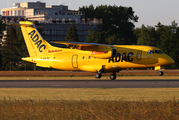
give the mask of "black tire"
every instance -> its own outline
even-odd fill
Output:
[[[111,80],[115,80],[116,79],[116,75],[114,74],[110,74],[110,78]]]
[[[163,74],[163,71],[159,71],[158,75],[161,76],[163,76],[164,72]]]
[[[95,78],[101,78],[101,74],[100,73],[96,73],[95,76]]]

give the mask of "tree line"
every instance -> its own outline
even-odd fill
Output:
[[[139,17],[133,13],[135,13],[131,7],[116,6],[116,5],[112,6],[102,5],[96,7],[96,8],[92,5],[88,6],[84,6],[79,9],[82,12],[86,14],[82,17],[86,20],[93,20],[94,18],[102,20],[102,24],[97,25],[98,30],[89,30],[88,33],[86,42],[106,44],[115,45],[145,45],[154,46],[159,48],[174,59],[176,63],[168,68],[179,69],[179,58],[178,54],[179,48],[178,46],[179,42],[179,28],[174,20],[171,25],[163,25],[159,22],[154,26],[147,26],[143,25],[139,28],[135,28],[134,23],[138,21]],[[1,49],[0,55],[1,59],[0,60],[0,69],[7,70],[18,70],[23,69],[19,64],[20,58],[29,56],[27,50],[21,31],[20,27],[17,26],[16,29],[12,26],[10,26],[7,31],[7,40],[5,41],[3,46],[0,46],[0,51]],[[71,41],[77,42],[79,41],[77,32],[76,28],[74,24],[72,24],[67,33],[66,40]],[[0,35],[4,29],[5,31],[5,24],[0,19]],[[31,63],[24,62],[20,64],[25,64],[28,68],[26,69],[31,69]]]
[[[176,22],[174,21],[170,24],[172,25],[165,26],[167,25],[163,25],[159,22],[155,27],[142,25],[141,28],[138,28],[134,29],[134,34],[137,38],[137,45],[145,45],[154,46],[159,48],[165,53],[171,57],[175,60],[175,64],[169,67],[170,68],[175,69],[179,68],[179,54],[178,56],[179,50],[179,46],[178,48],[179,42],[179,27],[178,27]]]
[[[84,18],[87,20],[93,20],[94,18],[103,20],[102,21],[102,25],[98,24],[99,31],[89,31],[89,33],[87,37],[87,41],[85,42],[91,42],[107,44],[112,44],[110,45],[117,44],[136,44],[136,40],[137,40],[134,34],[133,35],[133,30],[135,27],[134,23],[138,21],[138,16],[134,14],[132,7],[127,7],[119,6],[113,5],[115,6],[108,5],[110,6],[105,5],[101,5],[96,7],[95,9],[93,5],[88,6],[83,6],[82,8],[78,9],[85,14]]]
[[[3,70],[21,70],[23,65],[23,64],[27,64],[27,66],[31,66],[31,63],[26,63],[22,61],[21,62],[21,58],[26,57],[28,57],[28,53],[24,40],[21,30],[22,29],[18,26],[17,25],[15,29],[15,27],[11,25],[11,26],[8,27],[7,31],[7,35],[5,41],[2,41],[2,37],[0,40],[0,50],[1,60],[0,58],[1,64],[0,69]],[[6,28],[6,24],[1,21],[3,20],[0,20],[0,32],[4,31]],[[4,27],[1,27],[2,26]]]
[[[139,17],[133,13],[135,13],[131,7],[116,6],[116,5],[112,6],[102,5],[96,7],[95,9],[93,5],[88,6],[83,6],[80,10],[85,13],[84,19],[92,19],[96,18],[101,19],[103,20],[103,24],[98,27],[102,29],[98,31],[93,31],[89,30],[89,34],[87,36],[87,40],[86,42],[98,43],[114,45],[145,45],[154,46],[159,48],[165,53],[171,57],[175,60],[175,64],[167,68],[170,68],[175,69],[179,68],[179,46],[178,48],[179,40],[179,27],[178,27],[176,22],[174,20],[171,25],[162,25],[160,22],[155,24],[158,24],[153,27],[154,26],[147,26],[143,25],[139,28],[135,28],[135,27],[134,23],[138,21]]]

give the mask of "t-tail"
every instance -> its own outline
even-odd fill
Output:
[[[25,41],[30,57],[37,56],[45,55],[48,54],[48,49],[52,47],[48,42],[44,40],[33,23],[28,21],[20,21],[20,23],[19,21],[20,25]]]

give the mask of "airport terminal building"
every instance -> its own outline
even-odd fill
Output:
[[[67,5],[54,5],[46,6],[46,3],[38,1],[35,2],[18,3],[14,3],[13,6],[15,7],[9,8],[5,8],[1,9],[1,12],[2,18],[6,23],[11,22],[18,22],[21,20],[38,21],[43,28],[43,30],[44,36],[47,41],[65,41],[66,34],[72,22],[74,22],[78,32],[80,42],[81,41],[85,41],[86,39],[86,35],[88,34],[88,30],[92,29],[92,30],[96,29],[96,25],[99,24],[96,20],[89,23],[90,22],[86,23],[85,21],[86,20],[82,18],[83,14],[78,10],[69,10]]]

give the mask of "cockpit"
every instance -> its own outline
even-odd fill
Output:
[[[153,53],[162,54],[164,53],[160,50],[149,50],[147,54],[155,54]]]

